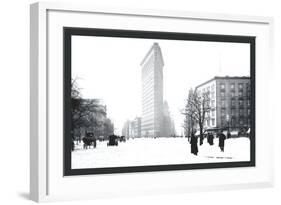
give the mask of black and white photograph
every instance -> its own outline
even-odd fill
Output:
[[[132,167],[139,171],[146,167],[146,171],[152,170],[165,170],[165,165],[169,170],[180,169],[250,166],[254,165],[255,152],[254,148],[255,138],[255,124],[254,79],[255,69],[254,64],[255,38],[245,36],[229,36],[176,33],[129,31],[93,29],[81,29],[69,28],[65,33],[65,83],[65,147],[66,166],[71,170],[98,170],[109,168],[116,171]],[[157,169],[148,169],[153,167]]]

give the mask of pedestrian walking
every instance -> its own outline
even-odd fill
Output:
[[[219,146],[221,150],[221,152],[224,152],[225,141],[226,137],[223,133],[224,132],[220,132],[219,135]]]
[[[209,133],[207,137],[207,140],[210,145],[214,145],[213,144],[214,137],[212,133]]]
[[[195,155],[199,154],[198,153],[198,141],[197,137],[193,134],[191,134],[190,145],[191,143],[191,153]]]

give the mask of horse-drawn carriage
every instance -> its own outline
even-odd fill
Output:
[[[95,147],[96,149],[96,139],[93,133],[91,132],[87,132],[86,135],[82,140],[84,144],[83,148],[86,149],[91,148],[92,145],[94,149]]]
[[[109,138],[109,143],[108,141],[107,146],[118,146],[118,136],[114,135],[110,135]]]
[[[120,136],[119,139],[120,142],[126,142],[126,137],[124,136]]]

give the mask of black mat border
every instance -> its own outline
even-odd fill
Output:
[[[209,34],[187,33],[165,32],[130,30],[102,29],[93,28],[63,27],[63,69],[64,73],[63,86],[64,90],[63,91],[63,112],[64,120],[63,118],[64,134],[63,152],[64,166],[64,176],[79,175],[108,174],[117,173],[146,172],[162,171],[183,170],[205,169],[222,168],[249,167],[254,167],[256,163],[255,154],[256,153],[255,146],[255,69],[255,62],[256,36],[250,36],[225,35]],[[243,43],[250,43],[250,59],[251,99],[251,134],[250,157],[250,161],[229,162],[213,163],[185,164],[166,165],[144,166],[113,167],[107,168],[71,169],[71,140],[70,136],[71,124],[71,116],[70,112],[71,100],[71,35],[84,36],[97,36],[110,37],[131,38],[154,39],[179,40],[197,41],[218,42]]]

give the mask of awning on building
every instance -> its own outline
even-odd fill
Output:
[[[238,136],[238,131],[232,131],[229,133],[233,136]]]
[[[223,133],[226,137],[227,135],[227,130],[224,130]]]
[[[200,130],[196,131],[195,136],[199,136],[200,135],[200,131],[198,131]]]

